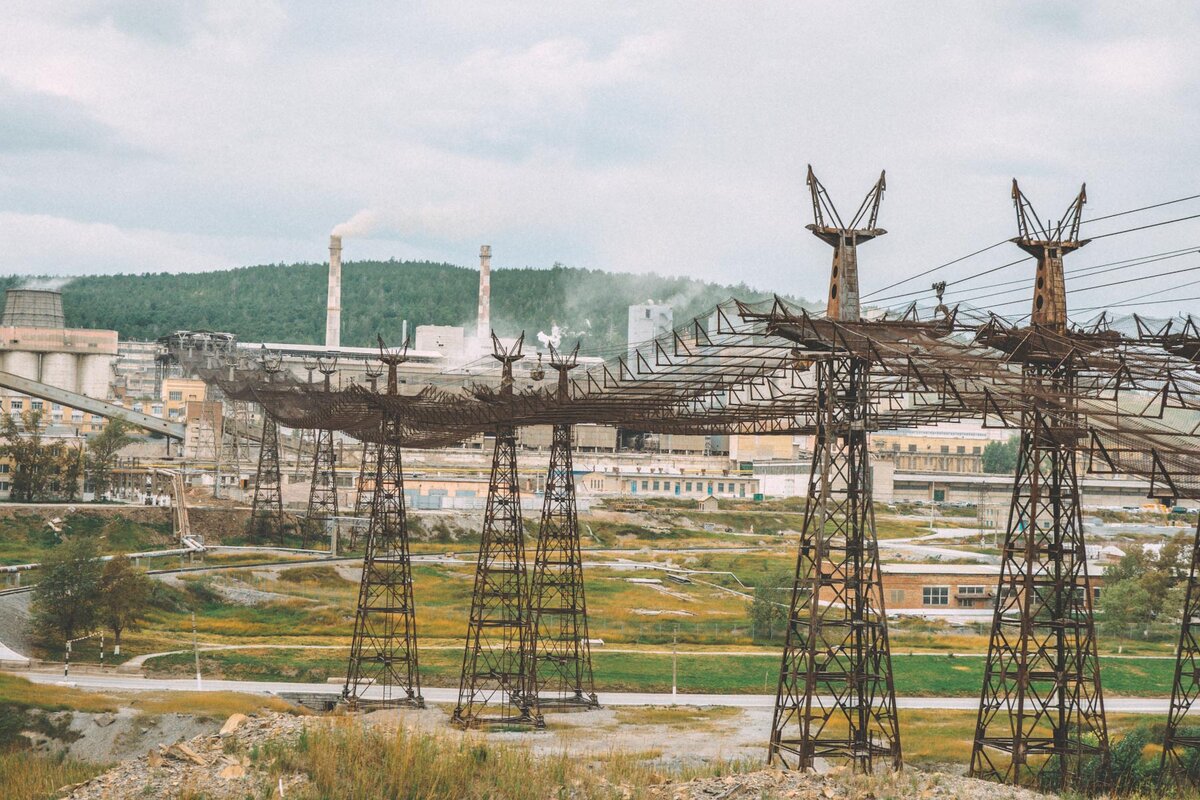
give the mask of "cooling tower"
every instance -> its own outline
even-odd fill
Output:
[[[7,289],[3,314],[0,318],[0,326],[44,328],[56,328],[61,329],[65,327],[65,319],[63,311],[61,292],[52,290],[36,289],[17,289]]]

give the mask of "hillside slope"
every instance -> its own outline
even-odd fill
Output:
[[[323,264],[304,263],[288,265],[263,265],[205,273],[85,276],[71,280],[63,290],[65,312],[71,326],[116,329],[127,339],[151,339],[177,329],[210,329],[234,332],[245,341],[323,342],[326,270]],[[604,272],[556,265],[550,269],[499,269],[492,272],[492,321],[498,333],[512,336],[524,329],[530,338],[556,324],[567,331],[567,342],[581,335],[585,354],[625,345],[627,306],[648,300],[673,303],[676,321],[683,321],[732,296],[752,300],[770,296],[742,285],[726,286],[684,278]],[[353,347],[373,344],[377,332],[392,342],[399,341],[404,319],[411,330],[422,324],[475,326],[478,271],[443,263],[387,261],[361,261],[344,263],[342,343]],[[18,285],[28,279],[17,277],[0,280],[0,286]]]

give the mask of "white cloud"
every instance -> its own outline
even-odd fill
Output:
[[[1013,235],[1008,182],[1016,174],[1044,213],[1056,213],[1087,179],[1095,215],[1196,191],[1187,169],[1198,125],[1197,11],[1182,2],[1170,11],[1171,27],[1118,3],[1098,3],[1085,13],[1042,3],[992,10],[946,4],[931,16],[881,2],[843,8],[675,3],[626,9],[565,7],[531,13],[523,3],[447,4],[426,11],[348,3],[335,15],[287,3],[222,1],[169,4],[107,0],[64,11],[35,4],[15,9],[0,37],[0,81],[46,112],[40,128],[74,144],[69,159],[0,152],[0,211],[6,235],[19,224],[49,226],[35,251],[25,244],[6,254],[8,272],[211,268],[241,263],[323,258],[327,230],[354,219],[346,257],[419,254],[468,264],[480,242],[491,242],[499,265],[566,263],[687,275],[820,296],[826,279],[828,249],[808,235],[804,164],[812,162],[843,211],[851,213],[881,168],[888,168],[889,186],[880,221],[891,232],[862,252],[865,289]],[[1187,244],[1187,229],[1170,228],[1146,236],[1103,240],[1072,259],[1100,261]],[[985,259],[947,271],[950,278],[988,266]],[[100,132],[122,148],[87,148]]]

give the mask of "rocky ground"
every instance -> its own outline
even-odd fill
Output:
[[[328,724],[328,719],[275,714],[249,718],[237,713],[228,719],[220,731],[168,745],[158,745],[87,782],[60,790],[71,800],[124,800],[128,798],[204,797],[213,800],[232,800],[249,796],[284,798],[304,795],[308,779],[302,774],[277,774],[270,772],[270,760],[252,757],[274,745],[294,741],[306,726]],[[646,797],[667,800],[824,800],[892,798],[963,798],[1034,800],[1039,794],[936,772],[926,772],[910,768],[897,775],[855,776],[840,768],[818,775],[764,769],[735,775],[640,787],[610,785],[612,797]],[[378,715],[364,717],[364,724],[391,724],[395,721]]]

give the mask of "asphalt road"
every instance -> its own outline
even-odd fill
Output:
[[[199,687],[194,679],[157,679],[115,675],[79,674],[64,678],[61,674],[40,672],[16,672],[20,676],[41,684],[68,686],[88,690],[132,691],[229,691],[273,695],[284,693],[314,693],[338,695],[342,689],[339,685],[327,684],[217,680],[202,680]],[[743,708],[773,708],[775,695],[723,694],[689,694],[600,692],[600,702],[607,706],[727,706]],[[896,700],[900,709],[947,710],[977,710],[979,698],[902,697]],[[1165,698],[1105,698],[1106,712],[1166,715],[1170,702]],[[429,702],[452,703],[457,701],[457,689],[429,687],[423,690],[423,696]],[[379,695],[368,691],[367,698]]]

